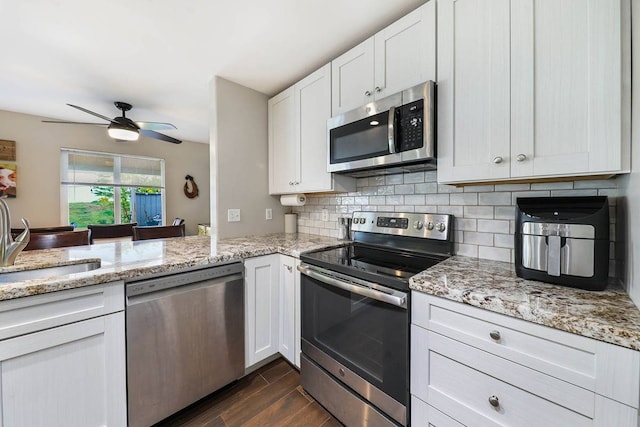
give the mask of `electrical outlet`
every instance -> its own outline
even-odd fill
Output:
[[[322,209],[322,221],[327,222],[329,219],[329,214],[327,209]]]
[[[273,216],[272,215],[272,209],[270,208],[266,208],[265,212],[265,216],[266,220],[272,220]]]
[[[240,209],[228,209],[228,222],[239,222],[241,219],[240,213]]]

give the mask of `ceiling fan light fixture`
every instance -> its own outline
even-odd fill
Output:
[[[119,140],[130,141],[137,141],[139,137],[139,133],[137,129],[133,129],[129,127],[120,126],[114,123],[111,123],[108,128],[108,135],[112,138]]]

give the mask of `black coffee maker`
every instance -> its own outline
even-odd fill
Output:
[[[593,197],[552,197],[518,198],[516,206],[515,259],[516,275],[520,277],[589,290],[602,290],[607,286],[609,265],[609,208],[607,196],[595,196]]]

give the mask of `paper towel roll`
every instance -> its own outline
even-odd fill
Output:
[[[282,195],[280,199],[280,201],[282,206],[301,206],[305,205],[306,201],[306,197],[305,194],[293,194],[289,195]]]
[[[285,233],[296,233],[297,231],[297,214],[285,214],[284,223],[285,227]]]

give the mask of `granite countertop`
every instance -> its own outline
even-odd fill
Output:
[[[175,270],[238,261],[252,257],[276,253],[297,257],[303,252],[342,245],[345,243],[334,238],[313,235],[280,233],[271,235],[243,237],[218,240],[214,237],[204,236],[189,236],[182,238],[162,239],[139,241],[119,241],[83,246],[22,252],[17,258],[14,267],[0,267],[0,278],[2,273],[97,261],[101,261],[101,267],[93,271],[8,283],[0,283],[0,301],[5,300],[138,277],[162,274]]]
[[[613,282],[602,292],[588,291],[523,279],[516,276],[513,264],[458,256],[454,256],[415,276],[410,281],[410,288],[422,292],[546,326],[640,351],[640,312],[623,289]]]

